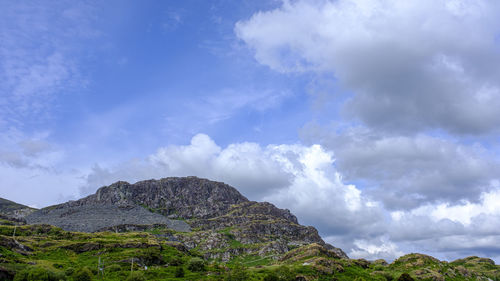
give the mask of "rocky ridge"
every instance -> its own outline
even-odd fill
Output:
[[[187,248],[199,250],[206,258],[227,260],[240,255],[278,256],[294,248],[312,243],[316,243],[336,252],[340,257],[348,258],[343,251],[324,242],[314,227],[300,225],[296,217],[288,210],[280,209],[269,203],[249,201],[234,188],[226,184],[195,177],[173,177],[157,180],[147,180],[132,184],[121,181],[98,189],[96,193],[76,201],[71,201],[42,209],[26,216],[26,221],[31,224],[51,224],[72,231],[94,232],[105,230],[124,231],[136,229],[152,229],[185,244]]]

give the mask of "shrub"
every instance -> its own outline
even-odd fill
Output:
[[[54,281],[65,280],[66,278],[63,274],[57,273],[47,269],[39,266],[35,266],[35,267],[28,268],[17,273],[14,278],[14,281]]]
[[[74,274],[75,270],[73,267],[70,267],[65,269],[65,274],[68,276],[70,276]]]
[[[93,279],[93,275],[90,269],[86,267],[81,268],[77,269],[73,275],[73,280],[76,281],[90,281]]]
[[[289,268],[289,267],[282,265],[284,266],[280,266],[276,271],[276,273],[280,281],[291,281],[295,280],[295,275]]]
[[[116,264],[113,264],[108,266],[104,269],[107,271],[112,272],[122,271],[120,270],[122,269],[120,265]]]
[[[140,253],[139,257],[143,262],[144,264],[149,266],[152,265],[161,265],[165,263],[164,258],[161,253],[160,249],[152,247],[146,249]]]
[[[179,266],[184,264],[184,261],[179,257],[172,257],[170,261],[169,260],[169,265],[174,266]]]
[[[193,258],[189,261],[188,265],[188,269],[191,271],[196,272],[204,271],[205,269],[205,263],[202,259],[198,258]]]
[[[177,267],[175,271],[175,276],[176,278],[180,278],[184,277],[185,273],[183,268],[181,267]]]
[[[408,273],[404,273],[396,280],[401,281],[414,281],[414,280]]]
[[[137,271],[133,271],[135,272],[131,272],[129,276],[127,277],[126,281],[146,281],[146,279],[143,272]]]
[[[16,281],[27,281],[28,279],[28,277],[29,271],[27,269],[17,272],[13,280]]]
[[[242,264],[238,263],[239,264],[236,264],[232,270],[228,272],[224,280],[227,281],[244,281],[249,279],[248,273],[245,268]]]
[[[272,272],[267,273],[264,277],[263,280],[264,281],[279,281],[279,279],[276,273]]]
[[[379,274],[384,277],[387,281],[392,281],[394,279],[391,273],[387,272],[383,272]]]

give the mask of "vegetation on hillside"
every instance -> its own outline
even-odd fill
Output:
[[[200,251],[187,249],[183,244],[165,239],[158,229],[148,232],[138,232],[118,233],[110,232],[90,233],[68,232],[52,226],[44,225],[28,225],[16,226],[5,221],[0,227],[0,280],[66,280],[70,281],[97,280],[272,280],[284,281],[289,280],[463,280],[500,280],[500,267],[488,259],[472,257],[448,263],[422,254],[410,254],[402,257],[389,264],[381,260],[371,262],[361,259],[345,259],[339,258],[319,244],[312,244],[296,248],[283,255],[268,256],[242,255],[225,262],[216,259],[206,260]],[[234,242],[234,247],[242,246]]]

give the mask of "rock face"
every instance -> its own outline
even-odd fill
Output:
[[[153,225],[158,224],[177,231],[190,231],[189,225],[182,221],[169,219],[162,215],[153,213],[140,206],[126,205],[128,206],[120,206],[101,204],[96,204],[77,206],[69,206],[64,204],[51,208],[43,209],[33,213],[26,217],[27,224],[48,224],[60,227],[65,230],[69,231],[88,232],[95,232],[105,230],[111,230],[115,227],[123,225]]]
[[[299,246],[316,243],[336,252],[338,256],[348,258],[343,251],[324,242],[314,227],[300,225],[296,217],[287,210],[280,209],[269,203],[250,201],[229,185],[195,177],[171,178],[142,181],[132,184],[121,181],[101,188],[94,194],[78,200],[42,209],[26,217],[27,223],[50,224],[58,226],[66,230],[92,232],[107,230],[124,231],[132,229],[146,229],[161,226],[176,231],[174,238],[184,243],[186,247],[199,249],[207,258],[215,258],[226,260],[242,254],[257,255],[266,255],[281,254]],[[195,233],[183,233],[192,229]]]
[[[121,181],[105,187],[100,188],[96,193],[80,200],[69,203],[73,206],[77,206],[93,204],[128,205],[136,205],[145,206],[151,210],[170,218],[179,218],[183,219],[198,218],[208,218],[218,216],[226,213],[232,204],[238,204],[249,200],[243,196],[234,188],[226,184],[193,177],[184,177],[182,178],[172,177],[158,180],[152,180],[142,181],[132,184]]]

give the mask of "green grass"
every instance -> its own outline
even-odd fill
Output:
[[[42,271],[47,270],[58,276],[65,276],[66,280],[72,281],[72,274],[80,268],[87,267],[95,274],[94,280],[125,280],[132,271],[141,271],[148,280],[222,280],[232,272],[241,267],[247,272],[248,280],[260,280],[272,272],[282,272],[284,264],[292,276],[304,276],[311,280],[353,280],[358,277],[368,280],[387,280],[386,276],[397,279],[404,271],[417,278],[417,272],[445,273],[454,271],[455,277],[445,276],[445,280],[476,280],[478,276],[484,276],[496,281],[500,279],[500,268],[484,259],[476,258],[463,259],[450,263],[442,262],[420,255],[407,255],[388,265],[374,264],[365,269],[353,260],[336,259],[312,250],[319,246],[303,246],[291,251],[292,257],[282,261],[280,256],[269,254],[263,257],[254,254],[236,256],[226,263],[213,260],[205,260],[206,265],[201,271],[193,272],[189,270],[189,263],[198,257],[203,257],[204,253],[196,249],[181,251],[170,242],[158,238],[154,234],[175,233],[162,228],[156,228],[143,232],[117,233],[110,232],[90,233],[67,232],[55,227],[45,226],[20,226],[16,228],[16,240],[33,250],[27,254],[16,250],[12,243],[13,225],[0,225],[0,268],[11,273],[34,270]],[[227,249],[212,249],[221,252],[250,247],[257,249],[263,247],[266,243],[244,244],[236,240],[231,227],[218,231],[226,236],[229,245]],[[471,274],[467,277],[458,274],[458,268],[464,268]],[[175,274],[181,267],[184,271],[184,277],[176,279]],[[104,275],[97,276],[99,272],[98,267],[100,257]]]

